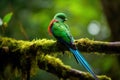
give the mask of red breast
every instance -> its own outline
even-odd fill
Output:
[[[54,22],[57,22],[57,20],[53,19],[50,23],[48,27],[48,31],[51,36],[52,34],[52,33],[51,29],[53,25]]]

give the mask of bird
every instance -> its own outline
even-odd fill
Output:
[[[90,73],[91,73],[91,75],[95,78],[93,79],[98,80],[97,76],[96,75],[93,70],[92,70],[90,66],[83,56],[77,48],[75,44],[74,43],[75,40],[74,39],[71,33],[70,32],[69,26],[64,22],[67,20],[67,15],[64,13],[56,13],[53,18],[50,22],[48,28],[48,30],[49,34],[54,36],[57,40],[59,42],[62,44],[64,44],[74,56],[76,60],[79,64],[82,64],[85,69]]]

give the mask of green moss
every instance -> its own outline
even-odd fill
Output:
[[[41,55],[39,59],[41,60],[41,62],[45,62],[46,64],[50,64],[55,67],[54,68],[59,69],[58,67],[65,67],[65,68],[70,69],[71,67],[70,66],[65,66],[63,63],[59,58],[55,58],[55,57],[49,55]],[[46,69],[49,69],[47,68],[48,66],[46,66]],[[61,68],[60,68],[61,69]]]
[[[100,75],[102,76],[98,76],[99,80],[113,80],[111,78],[106,76],[107,75]]]
[[[17,67],[18,71],[20,71],[19,74],[23,73],[23,71],[26,71],[28,67],[27,67],[28,65],[33,67],[31,68],[34,68],[34,66],[31,66],[35,64],[37,65],[35,62],[36,62],[36,58],[34,57],[36,57],[35,53],[31,54],[33,53],[29,51],[30,49],[30,45],[31,47],[32,43],[28,41],[18,40],[18,41],[14,39],[8,38],[0,38],[0,44],[1,42],[0,47],[0,49],[3,49],[3,47],[5,51],[0,54],[2,57],[2,58],[0,57],[2,60],[0,63],[3,64],[1,63],[5,64],[1,66],[2,71],[0,70],[2,72],[5,72],[6,71],[6,67],[9,65],[7,65],[8,63],[11,68],[14,74],[14,71],[17,71],[13,69],[16,69]],[[29,64],[28,62],[29,59]],[[9,71],[11,71],[10,69]],[[2,74],[4,73],[0,73]]]
[[[30,66],[32,71],[33,70],[38,66],[38,59],[40,62],[40,68],[50,72],[50,71],[56,74],[57,76],[61,75],[63,76],[67,74],[71,68],[72,67],[64,65],[62,61],[58,58],[54,57],[56,56],[50,56],[54,54],[58,55],[59,53],[62,49],[64,50],[68,50],[62,46],[64,45],[57,44],[56,41],[44,39],[34,40],[30,42],[30,41],[17,40],[9,38],[4,38],[0,37],[0,63],[4,65],[1,65],[0,68],[0,74],[3,74],[5,70],[5,68],[7,69],[19,69],[17,70],[22,72],[20,73],[22,73],[27,70],[28,70],[28,66]],[[78,48],[80,47],[82,49],[81,47],[83,47],[83,49],[86,49],[86,45],[88,47],[88,51],[95,47],[96,50],[99,50],[99,47],[103,46],[105,44],[109,44],[106,42],[96,41],[90,40],[86,38],[87,39],[81,39],[76,41],[75,44],[77,44]],[[99,76],[100,80],[108,80],[108,78],[105,76]],[[52,71],[51,70],[51,66],[54,70]],[[91,75],[89,75],[87,73],[86,77]],[[8,63],[10,67],[7,67]],[[88,46],[89,44],[89,48]],[[60,48],[61,46],[61,50]],[[12,70],[8,70],[10,71]],[[110,80],[110,77],[109,79]]]
[[[106,44],[110,42],[108,42],[96,41],[88,39],[89,38],[82,38],[77,41],[75,42],[78,42],[84,45],[87,44],[87,45],[89,44],[93,45],[91,44]]]
[[[62,61],[58,58],[53,57],[49,55],[46,55],[45,58],[46,59],[48,60],[48,63],[50,63],[57,67],[58,66],[63,66],[69,69],[72,67],[68,66],[65,66]]]
[[[108,46],[109,42],[98,41],[90,40],[87,38],[81,38],[83,39],[76,40],[75,43],[80,51],[91,52],[102,52],[103,54],[103,52],[107,53],[111,51],[111,48]],[[116,49],[117,49],[117,48],[116,47]]]
[[[39,58],[40,63],[39,66],[40,68],[49,72],[51,72],[58,76],[61,75],[63,76],[67,74],[67,70],[68,71],[72,68],[70,66],[64,65],[62,61],[58,58],[52,57],[54,56],[46,55],[41,55]]]
[[[56,48],[55,49],[56,43],[56,41],[44,39],[41,39],[37,40],[33,40],[32,42],[35,48],[37,48],[37,50],[38,50],[46,54],[46,53],[50,53],[54,52]],[[54,48],[53,49],[53,47],[54,47]]]
[[[39,46],[40,45],[45,47],[46,49],[48,45],[49,46],[55,43],[56,41],[44,39],[40,39],[38,40],[33,40],[32,43],[35,44],[37,45],[35,46]]]

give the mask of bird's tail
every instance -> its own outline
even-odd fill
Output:
[[[90,67],[90,66],[81,54],[78,50],[73,49],[69,48],[71,52],[72,52],[76,59],[78,63],[83,65],[85,68],[86,69],[90,72],[95,79],[96,80],[98,80],[97,76],[95,74],[91,68]]]

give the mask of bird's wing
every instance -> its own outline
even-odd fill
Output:
[[[67,25],[61,22],[54,22],[53,26],[52,27],[52,32],[53,34],[58,40],[66,42],[68,44],[74,43],[73,42],[73,38],[71,34],[70,35],[70,30],[69,30]]]

